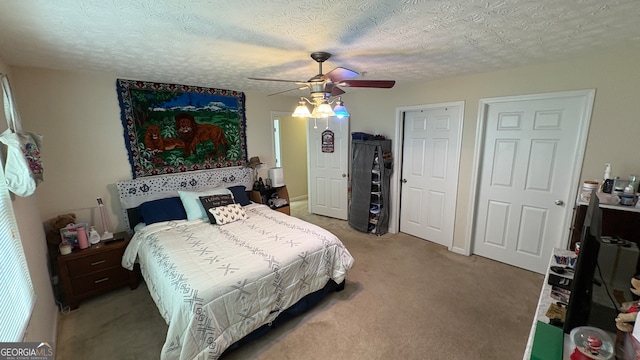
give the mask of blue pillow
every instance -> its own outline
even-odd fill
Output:
[[[232,192],[235,203],[242,205],[240,206],[245,206],[250,204],[251,202],[247,195],[246,188],[244,185],[237,185],[239,186],[234,186],[227,188]]]
[[[187,219],[187,215],[180,198],[178,197],[173,197],[145,202],[139,206],[139,212],[142,219],[147,225],[163,221]]]
[[[198,219],[203,219],[208,217],[203,206],[199,198],[201,196],[224,194],[232,195],[231,191],[225,188],[216,188],[214,189],[208,189],[197,191],[184,191],[178,190],[179,197],[186,212],[188,221],[192,221]]]

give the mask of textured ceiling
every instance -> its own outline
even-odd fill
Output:
[[[313,51],[328,51],[334,56],[322,66],[325,73],[339,65],[361,73],[360,79],[387,79],[405,83],[571,58],[617,46],[640,46],[640,2],[636,0],[394,0],[383,1],[339,0],[208,0],[5,0],[0,2],[0,56],[6,64],[69,70],[106,71],[124,78],[223,88],[244,91],[276,92],[292,88],[289,83],[248,80],[247,76],[299,80],[307,80],[318,72],[317,64],[308,56]]]

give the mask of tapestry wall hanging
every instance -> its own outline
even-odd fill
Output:
[[[245,98],[244,92],[201,87],[117,79],[117,90],[124,130],[124,138],[132,170],[133,178],[163,174],[224,167],[240,166],[247,162],[246,135]]]

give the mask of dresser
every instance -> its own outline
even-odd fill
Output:
[[[125,249],[130,239],[129,235],[125,232],[113,234],[115,240],[107,242],[101,242],[86,249],[76,249],[70,254],[56,256],[59,270],[59,277],[63,287],[64,297],[64,303],[72,309],[76,309],[79,305],[80,301],[91,297],[105,293],[124,286],[129,286],[132,290],[138,287],[138,276],[137,269],[130,271],[122,267],[121,260]]]
[[[602,236],[616,236],[634,242],[640,247],[640,226],[637,225],[640,223],[640,209],[633,206],[610,205],[601,203],[600,206],[602,213]],[[581,241],[582,235],[582,231],[588,207],[588,203],[579,200],[576,205],[572,228],[571,227],[570,249],[574,249],[576,243]]]

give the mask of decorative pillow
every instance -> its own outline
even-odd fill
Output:
[[[192,221],[190,220],[202,219],[207,217],[205,210],[200,201],[199,197],[202,196],[214,195],[227,194],[232,195],[231,191],[225,188],[218,188],[214,189],[210,189],[198,191],[178,191],[182,203],[187,215],[187,220]]]
[[[243,206],[249,205],[251,202],[248,196],[246,191],[246,187],[243,185],[236,185],[238,186],[229,187],[228,189],[232,192],[234,199],[235,203],[239,204]]]
[[[139,212],[142,219],[146,225],[164,221],[187,219],[187,214],[179,197],[171,197],[145,202],[139,206]]]
[[[224,205],[234,204],[234,200],[232,196],[233,195],[225,194],[223,195],[216,195],[202,196],[199,198],[202,204],[203,208],[204,208],[209,219],[211,224],[216,224],[215,218],[210,210],[220,206],[226,206]]]
[[[245,211],[240,204],[231,204],[229,205],[216,207],[208,210],[211,212],[215,218],[217,224],[222,225],[230,223],[235,221],[242,220],[248,218]]]

